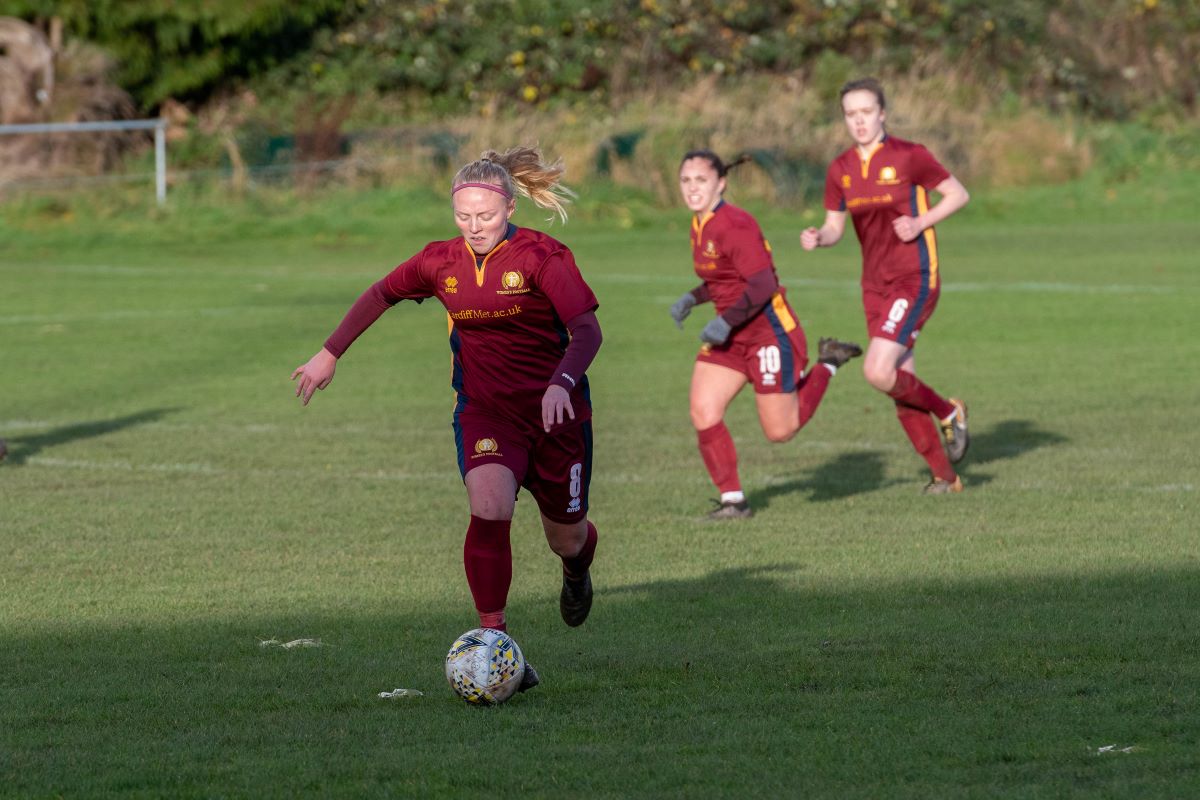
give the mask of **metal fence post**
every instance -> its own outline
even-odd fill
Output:
[[[166,203],[166,161],[165,130],[168,122],[164,117],[159,119],[62,123],[4,124],[0,126],[0,135],[18,135],[74,133],[143,130],[153,129],[155,138],[155,176],[157,201],[160,206]]]
[[[158,205],[163,206],[166,201],[166,149],[165,134],[166,122],[165,118],[159,118],[158,123],[155,127],[155,160],[156,182],[156,194]]]

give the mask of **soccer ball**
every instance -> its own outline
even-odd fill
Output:
[[[447,680],[456,693],[467,702],[474,705],[492,705],[504,702],[515,692],[524,677],[525,661],[519,646],[506,632],[489,628],[477,628],[462,634],[452,645],[445,659],[445,672]]]

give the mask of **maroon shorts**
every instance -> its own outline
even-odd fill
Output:
[[[542,514],[550,520],[565,524],[572,524],[586,518],[592,459],[592,432],[590,419],[554,429],[550,434],[526,432],[508,422],[480,412],[463,411],[456,414],[453,422],[460,472],[464,479],[469,470],[485,464],[500,464],[511,470],[520,485],[527,489],[536,501]]]
[[[807,346],[803,329],[797,324],[790,332],[784,332],[781,327],[775,329],[775,336],[772,340],[759,337],[744,342],[735,336],[726,344],[719,346],[703,345],[696,358],[698,362],[716,364],[744,374],[753,385],[756,394],[794,393],[802,379],[807,362]]]
[[[941,289],[932,290],[920,283],[915,282],[910,284],[894,283],[878,289],[863,287],[863,302],[869,336],[887,339],[911,348],[925,323],[935,310]]]

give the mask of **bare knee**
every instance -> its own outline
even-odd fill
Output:
[[[707,430],[723,421],[723,410],[709,406],[693,404],[690,409],[690,415],[693,426],[697,431]]]
[[[797,432],[798,428],[787,426],[772,426],[764,425],[763,428],[766,438],[773,443],[783,443],[791,440]]]
[[[474,516],[487,520],[511,520],[515,509],[511,498],[505,498],[495,493],[483,493],[469,496],[470,513]]]
[[[885,393],[891,390],[895,383],[896,377],[896,370],[894,366],[884,363],[879,363],[868,361],[863,363],[863,374],[868,383],[876,389]]]
[[[569,558],[578,554],[586,544],[587,536],[587,519],[572,524],[560,523],[550,520],[543,515],[542,522],[548,545],[556,555]]]

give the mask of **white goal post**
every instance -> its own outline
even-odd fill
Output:
[[[155,178],[157,202],[161,206],[166,202],[166,149],[165,130],[168,123],[164,117],[158,119],[59,123],[7,124],[0,125],[0,135],[104,132],[154,129],[155,147]]]

